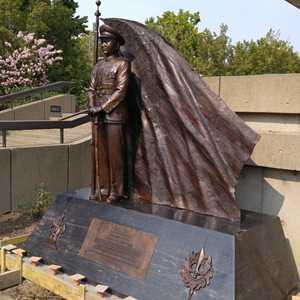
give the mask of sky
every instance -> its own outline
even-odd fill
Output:
[[[230,27],[228,33],[234,43],[243,40],[257,39],[265,35],[270,28],[280,32],[280,37],[285,40],[288,40],[300,54],[300,36],[299,32],[300,26],[300,10],[283,0],[251,0],[247,1],[241,0],[129,0],[125,1],[115,0],[103,0],[100,9],[103,17],[115,17],[133,20],[144,23],[147,18],[159,16],[167,10],[176,11],[180,9],[188,10],[192,12],[199,11],[201,17],[200,30],[207,28],[213,31],[218,32],[220,24],[224,23]],[[95,0],[77,0],[79,7],[76,13],[81,16],[88,16],[89,20],[89,28],[92,28],[92,24],[95,20],[94,14],[96,10]]]

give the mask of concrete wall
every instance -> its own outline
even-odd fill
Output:
[[[0,202],[0,214],[11,210],[11,193],[10,195],[11,189],[10,185],[11,181],[11,170],[10,165],[11,157],[11,153],[9,150],[5,149],[0,149]]]
[[[12,109],[5,109],[7,110],[0,111],[0,120],[14,120],[14,110]]]
[[[90,186],[91,180],[91,141],[88,137],[82,141],[70,145],[69,150],[69,163],[68,182],[68,186],[69,190],[74,190],[79,187],[85,187]]]
[[[55,146],[38,147],[11,149],[12,156],[11,167],[12,176],[11,189],[12,196],[11,200],[13,209],[17,209],[20,205],[20,203],[31,202],[35,197],[36,192],[42,182],[46,185],[47,190],[51,191],[54,195],[65,191],[67,187],[68,169],[68,145],[57,145]]]
[[[74,113],[75,111],[76,103],[75,96],[68,94],[63,94],[47,98],[43,100],[37,101],[30,103],[18,106],[12,109],[8,109],[6,110],[0,111],[0,120],[47,120],[53,117],[61,117],[63,113]],[[56,105],[61,107],[61,113],[51,112],[51,105]]]
[[[43,102],[48,100],[40,100],[42,101],[38,101],[31,103],[21,105],[13,109],[14,113],[14,120],[45,120],[45,102]]]
[[[237,112],[272,113],[281,113],[300,114],[300,103],[299,99],[300,91],[300,74],[288,74],[282,75],[272,74],[270,75],[236,76],[230,76],[220,77],[220,95],[233,111]]]
[[[62,110],[62,113],[74,113],[75,111],[76,102],[75,100],[75,96],[68,94],[67,95],[59,96],[52,97],[47,99],[47,101],[45,101],[45,119],[49,119],[51,117],[55,117],[59,116],[59,113],[51,112],[50,109],[51,105],[56,105],[61,106]]]
[[[54,195],[67,191],[85,187],[90,185],[90,171],[91,167],[90,152],[90,139],[85,139],[74,144],[66,145],[58,145],[48,146],[0,149],[0,189],[1,193],[0,198],[0,214],[14,210],[21,206],[20,204],[31,202],[35,199],[37,191],[41,184],[45,184],[46,189]]]
[[[212,77],[204,78],[213,91],[219,91],[218,94],[232,110],[236,112],[246,123],[261,135],[261,139],[256,147],[252,156],[253,163],[258,166],[290,170],[300,171],[300,157],[298,154],[300,147],[300,74],[286,74],[282,75],[272,74],[272,75],[238,76]]]
[[[292,249],[300,274],[300,241],[299,237],[300,225],[300,175],[300,74],[286,74],[282,75],[232,76],[204,78],[213,91],[217,92],[229,107],[239,115],[246,123],[260,134],[261,138],[254,150],[249,165],[245,167],[240,177],[236,190],[237,198],[242,209],[250,210],[280,216],[285,233]]]
[[[298,267],[298,271],[300,274],[300,241],[299,237],[300,229],[300,200],[299,196],[300,188],[300,172],[267,168],[246,166],[241,174],[239,182],[236,188],[236,194],[241,208],[268,214],[279,216],[287,239],[293,252],[294,258]]]

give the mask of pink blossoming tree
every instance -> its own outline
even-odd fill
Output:
[[[45,84],[48,82],[47,73],[50,66],[64,59],[61,56],[62,51],[55,49],[53,45],[47,43],[46,39],[36,39],[34,33],[27,33],[19,32],[17,36],[21,46],[13,50],[11,43],[5,42],[6,54],[0,57],[0,85],[6,94],[19,90],[25,87],[31,87]]]

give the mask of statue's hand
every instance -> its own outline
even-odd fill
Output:
[[[100,107],[91,107],[89,110],[90,114],[92,117],[98,114],[102,111],[102,108]]]

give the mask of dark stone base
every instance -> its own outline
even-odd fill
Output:
[[[91,283],[108,285],[115,291],[123,295],[129,295],[142,300],[182,300],[187,299],[188,292],[183,283],[180,275],[180,271],[186,259],[193,252],[204,248],[206,255],[212,256],[214,272],[214,276],[209,286],[194,294],[192,300],[208,300],[212,299],[225,300],[283,300],[297,285],[298,276],[294,262],[278,218],[250,212],[242,212],[243,217],[241,223],[232,223],[219,218],[203,216],[190,212],[156,205],[123,203],[121,207],[86,200],[87,193],[80,194],[66,194],[58,197],[54,204],[48,211],[25,245],[26,250],[32,255],[43,257],[46,262],[62,265],[65,272],[70,274],[79,273],[85,275]],[[117,224],[127,226],[153,235],[158,238],[148,270],[144,279],[135,278],[123,272],[118,272],[103,264],[88,259],[79,255],[80,250],[86,237],[89,226],[93,218],[104,220]],[[48,243],[49,231],[54,220],[60,217],[64,214],[65,231],[56,243],[56,248]]]

